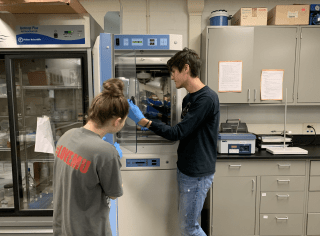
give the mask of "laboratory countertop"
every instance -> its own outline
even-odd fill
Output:
[[[236,159],[247,160],[254,159],[252,160],[265,159],[271,159],[269,160],[276,159],[320,159],[320,145],[316,145],[318,146],[298,146],[303,149],[308,150],[308,154],[307,155],[295,154],[272,154],[266,151],[267,150],[263,150],[259,151],[257,148],[255,154],[247,155],[243,155],[237,154],[239,155],[233,154],[218,154],[217,157],[218,160],[223,160],[230,159],[234,160]]]

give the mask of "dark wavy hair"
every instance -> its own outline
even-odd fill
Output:
[[[114,117],[119,117],[123,119],[128,115],[129,111],[129,104],[123,93],[124,83],[119,79],[109,79],[103,83],[104,90],[98,95],[94,98],[89,109],[88,114],[88,119],[93,121],[100,127],[104,125],[107,121]]]
[[[167,65],[169,69],[169,71],[172,71],[172,67],[175,67],[179,70],[180,74],[182,70],[186,64],[188,64],[190,68],[190,74],[192,78],[195,78],[200,76],[201,65],[201,61],[200,58],[195,51],[185,47],[183,50],[175,54],[172,58],[168,60]]]

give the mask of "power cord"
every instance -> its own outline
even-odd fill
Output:
[[[314,139],[309,143],[305,144],[301,144],[301,146],[307,146],[312,144],[316,139],[316,132],[315,128],[311,125],[307,125],[307,128],[312,128],[314,131]]]

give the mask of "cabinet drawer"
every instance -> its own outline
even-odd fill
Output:
[[[281,175],[305,175],[305,169],[306,161],[239,161],[235,161],[218,161],[216,164],[216,176],[260,176]]]
[[[310,182],[309,191],[320,191],[320,176],[310,176]]]
[[[308,208],[308,212],[311,213],[320,213],[320,192],[309,192]]]
[[[311,161],[311,164],[310,175],[320,175],[320,161]]]
[[[320,235],[320,213],[314,214],[315,213],[310,213],[308,214],[307,227],[307,235]]]
[[[260,214],[260,235],[303,235],[303,214]]]
[[[268,213],[272,214],[279,213],[303,213],[304,197],[304,192],[262,192],[261,194],[261,198],[260,213],[266,214]]]
[[[261,179],[261,191],[304,191],[305,187],[305,177],[303,176],[262,176]]]

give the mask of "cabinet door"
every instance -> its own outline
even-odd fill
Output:
[[[288,103],[292,103],[293,99],[294,85],[296,56],[297,27],[275,27],[270,26],[266,27],[255,27],[254,32],[254,37],[253,74],[250,80],[252,85],[253,94],[251,102],[258,103],[280,103],[285,102],[285,92],[287,87],[287,98]],[[263,69],[284,69],[283,86],[283,100],[278,101],[270,100],[261,100],[261,91],[260,87],[261,79],[261,74]]]
[[[318,213],[308,213],[307,228],[307,235],[320,235],[320,214]]]
[[[13,177],[13,187],[16,213],[22,213],[26,215],[52,215],[53,203],[53,172],[54,154],[57,142],[61,135],[72,128],[77,128],[84,125],[84,115],[87,110],[89,98],[88,77],[87,65],[88,64],[86,52],[37,52],[33,54],[6,55],[5,60],[7,76],[9,111],[9,117],[11,134],[8,146],[13,150],[11,154]]]
[[[320,101],[319,91],[320,83],[320,73],[319,60],[320,46],[319,42],[320,36],[320,27],[311,27],[309,28],[305,27],[301,27],[302,32],[300,55],[299,77],[298,92],[298,103],[319,103]]]
[[[207,72],[207,85],[212,89],[218,93],[219,97],[220,103],[248,103],[248,90],[251,86],[251,82],[250,79],[252,74],[253,56],[254,27],[230,27],[212,28],[209,29],[209,40]],[[242,60],[242,92],[218,92],[219,84],[219,61],[239,61]]]
[[[213,184],[213,188],[212,227],[212,235],[254,235],[255,227],[255,215],[256,193],[256,177],[215,177]]]

